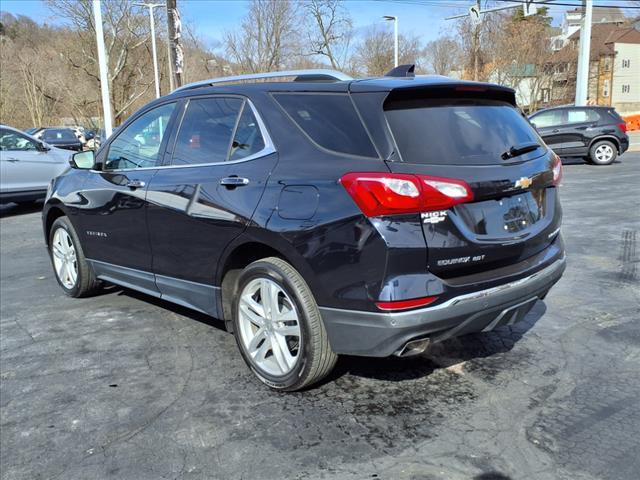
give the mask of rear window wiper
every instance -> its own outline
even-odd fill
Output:
[[[541,147],[541,145],[535,142],[529,142],[531,143],[526,143],[518,145],[513,146],[506,152],[502,153],[501,158],[505,160],[516,157],[523,154],[533,151]]]

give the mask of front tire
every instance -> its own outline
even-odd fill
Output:
[[[594,143],[590,149],[589,156],[591,163],[598,165],[608,165],[612,164],[615,160],[617,156],[617,148],[613,143],[609,141],[604,140]]]
[[[301,275],[288,263],[278,258],[270,257],[252,263],[243,270],[238,279],[238,286],[233,303],[233,330],[241,355],[249,367],[260,380],[274,390],[296,391],[319,381],[332,370],[338,358],[332,350],[317,306],[311,291]]]
[[[56,219],[51,228],[49,236],[49,252],[55,275],[59,285],[68,296],[77,298],[91,295],[99,289],[100,285],[85,257],[79,240],[74,228],[68,218],[63,216]]]

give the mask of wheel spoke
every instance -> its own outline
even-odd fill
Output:
[[[275,332],[280,335],[285,336],[290,336],[299,337],[300,335],[300,330],[298,326],[297,325],[293,326],[287,325],[285,325],[281,327],[274,327]]]
[[[265,340],[252,356],[259,363],[263,363],[266,359],[266,354],[272,349],[270,337],[265,337]]]
[[[246,315],[251,322],[261,328],[264,324],[264,310],[255,300],[242,297],[240,301],[240,308]]]
[[[65,255],[65,254],[59,244],[55,244],[55,242],[52,246],[52,251],[53,255],[59,259],[63,259]]]
[[[288,372],[295,361],[289,350],[287,345],[286,340],[283,336],[276,334],[272,338],[272,350],[278,364],[283,374],[284,373]]]
[[[263,328],[259,328],[255,333],[254,337],[252,338],[247,347],[247,348],[251,354],[252,353],[257,349],[259,344],[260,344],[260,341],[266,338],[266,332]]]
[[[66,263],[63,261],[61,261],[57,268],[57,272],[56,270],[57,275],[60,280],[60,281],[64,282],[64,275],[66,268]]]
[[[294,309],[288,309],[287,311],[283,312],[278,311],[275,320],[286,322],[287,321],[297,321],[297,315]]]

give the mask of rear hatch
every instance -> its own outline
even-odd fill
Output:
[[[395,160],[386,162],[393,173],[414,174],[424,181],[436,177],[430,184],[447,188],[447,181],[465,183],[472,195],[458,204],[449,207],[426,211],[421,214],[423,231],[428,248],[428,269],[443,278],[465,275],[516,263],[536,254],[552,243],[559,229],[561,214],[555,185],[559,179],[560,168],[559,160],[546,146],[518,109],[504,98],[504,88],[493,93],[490,87],[459,87],[429,91],[391,91],[384,103],[384,115],[391,131],[396,150]]]

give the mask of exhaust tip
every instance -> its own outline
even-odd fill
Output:
[[[407,343],[399,350],[395,354],[396,356],[401,357],[408,357],[418,355],[422,353],[426,350],[430,343],[430,338],[425,338],[423,339],[413,340]]]

